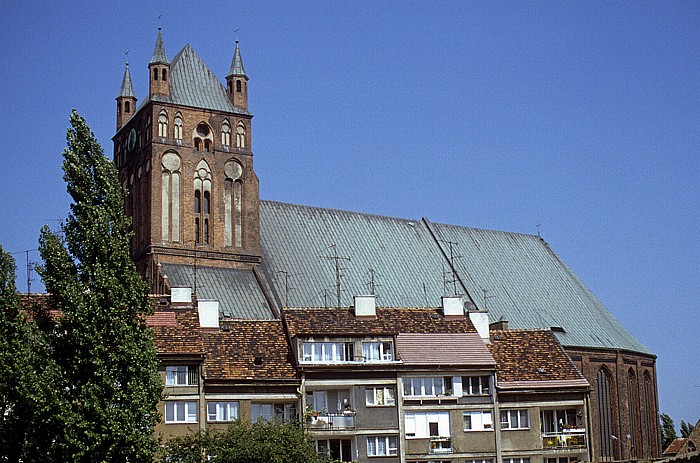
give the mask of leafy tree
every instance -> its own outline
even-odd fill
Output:
[[[238,421],[231,424],[226,430],[202,432],[172,439],[163,447],[161,460],[176,463],[200,463],[206,461],[212,463],[318,463],[331,461],[324,455],[320,455],[316,452],[314,444],[302,424],[295,422],[271,422],[259,421],[252,424],[246,421]]]
[[[48,307],[61,315],[55,317],[53,329],[46,333],[54,362],[61,374],[55,380],[53,389],[61,404],[53,418],[57,424],[45,451],[54,461],[75,462],[150,462],[157,445],[153,432],[158,417],[156,406],[162,395],[162,383],[158,376],[156,355],[151,332],[145,324],[145,316],[151,312],[146,285],[138,274],[129,252],[131,233],[129,220],[123,212],[124,195],[113,163],[107,159],[83,118],[74,110],[70,117],[63,167],[67,189],[73,200],[68,219],[61,227],[65,238],[44,226],[40,236],[40,253],[45,265],[39,271],[49,294]]]
[[[673,419],[668,415],[664,413],[660,414],[661,423],[662,445],[662,449],[665,450],[677,437],[675,426]]]
[[[681,429],[681,437],[686,438],[688,438],[694,429],[694,425],[690,423],[686,423],[685,421],[681,420],[680,431]]]

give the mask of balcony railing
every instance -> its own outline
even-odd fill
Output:
[[[452,453],[452,446],[451,437],[430,437],[430,453]]]
[[[554,449],[573,448],[586,447],[586,440],[585,429],[581,428],[571,428],[558,433],[543,433],[542,436],[544,449]]]
[[[309,425],[312,430],[334,430],[355,429],[355,413],[338,413],[336,414],[320,414],[316,416],[311,415],[310,417]]]

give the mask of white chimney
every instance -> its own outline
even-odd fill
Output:
[[[188,305],[192,303],[192,288],[188,287],[172,287],[171,290],[171,304],[176,305]]]
[[[464,307],[463,303],[462,296],[442,296],[442,303],[443,315],[446,317],[451,316],[455,316],[464,317]]]
[[[356,317],[376,317],[376,295],[364,295],[362,296],[354,296],[354,300],[355,314]]]
[[[469,318],[484,342],[488,343],[490,339],[489,336],[489,320],[488,311],[469,311]]]
[[[219,328],[219,300],[198,300],[198,308],[200,327],[203,328]]]

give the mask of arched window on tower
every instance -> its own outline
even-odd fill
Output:
[[[631,367],[628,371],[628,404],[629,426],[629,432],[630,438],[628,444],[629,453],[628,457],[631,459],[636,457],[637,451],[637,421],[638,401],[636,376],[633,369]],[[627,456],[623,455],[623,459]]]
[[[222,124],[221,135],[221,142],[223,146],[230,146],[231,134],[231,129],[230,124],[228,120],[224,120]]]
[[[180,113],[177,113],[174,120],[174,136],[175,140],[181,141],[182,140],[183,128],[183,121],[182,117]]]
[[[225,199],[224,242],[225,246],[231,246],[242,247],[243,229],[242,197],[243,193],[243,185],[242,180],[243,168],[238,162],[231,160],[226,163],[224,168],[225,172]]]
[[[167,69],[163,68],[162,71],[162,80],[165,81],[167,80]]]
[[[211,185],[212,179],[211,170],[206,161],[202,160],[197,166],[194,175],[194,227],[195,243],[200,244],[209,244],[211,239],[210,227],[211,219]]]
[[[236,134],[236,147],[239,148],[245,148],[246,144],[245,140],[246,130],[245,125],[241,122],[240,121],[237,125]]]
[[[605,461],[612,461],[614,457],[613,441],[612,436],[614,434],[612,424],[613,423],[612,410],[611,381],[609,372],[605,367],[601,367],[597,373],[596,382],[596,394],[598,421],[599,439],[598,449],[600,460]]]
[[[125,113],[130,113],[130,103],[129,101],[125,101],[125,106],[124,104],[125,109]]]
[[[161,194],[162,198],[161,205],[161,215],[162,241],[180,242],[180,171],[181,163],[180,158],[175,152],[166,152],[162,158],[162,171]]]
[[[161,111],[159,115],[158,122],[158,136],[164,138],[168,136],[167,134],[168,130],[168,119],[167,114],[165,111]]]
[[[154,68],[153,71],[153,78],[156,82],[158,79],[159,74],[158,72],[158,68]]]
[[[242,90],[241,80],[240,79],[236,81],[236,91],[240,93]]]

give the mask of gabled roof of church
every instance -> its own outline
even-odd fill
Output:
[[[202,60],[189,43],[173,58],[170,67],[169,95],[165,96],[159,95],[153,95],[150,100],[192,107],[239,114],[249,114],[246,110],[235,107],[228,97],[223,85]]]
[[[431,223],[427,220],[410,220],[261,200],[261,234],[262,262],[260,271],[269,286],[275,310],[283,306],[302,307],[336,305],[336,256],[341,272],[341,307],[351,307],[353,296],[369,293],[373,273],[378,307],[432,307],[440,305],[440,297],[455,293],[468,294],[479,309],[487,309],[491,320],[508,319],[512,329],[563,327],[556,335],[562,345],[626,350],[644,353],[651,352],[627,331],[539,236]],[[449,250],[445,244],[450,241],[454,243],[454,254],[462,257],[454,260],[457,281],[453,284]],[[284,282],[277,274],[283,271],[293,274],[286,296]]]

